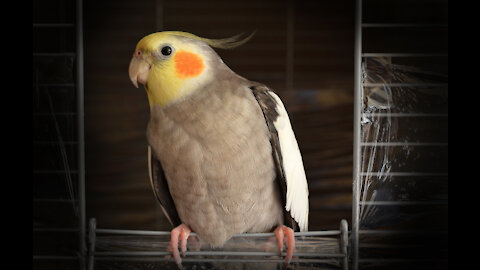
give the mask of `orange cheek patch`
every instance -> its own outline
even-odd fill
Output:
[[[198,76],[203,70],[205,66],[202,59],[199,55],[192,53],[184,51],[180,51],[175,54],[174,58],[175,66],[175,70],[178,77],[183,78],[188,78]]]

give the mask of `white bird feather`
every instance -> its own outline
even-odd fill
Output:
[[[275,100],[277,104],[276,110],[279,115],[274,122],[274,125],[277,130],[279,139],[283,165],[286,179],[287,189],[286,202],[285,209],[290,212],[291,215],[299,225],[301,231],[308,231],[308,226],[309,204],[308,197],[309,191],[301,154],[292,128],[288,114],[281,100],[276,94],[271,91],[267,91]]]

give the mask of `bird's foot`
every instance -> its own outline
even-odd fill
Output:
[[[191,231],[191,230],[187,225],[183,224],[182,224],[174,228],[171,232],[171,237],[170,244],[168,250],[172,252],[175,261],[180,268],[181,264],[181,259],[178,247],[179,243],[179,237],[180,239],[182,255],[184,258],[187,248],[187,240]]]
[[[282,256],[283,245],[284,239],[286,240],[287,248],[287,253],[285,259],[286,264],[288,265],[291,260],[293,256],[293,253],[295,249],[295,242],[294,233],[293,229],[283,225],[277,227],[274,231],[275,235],[276,235],[279,252],[280,252],[280,256]],[[283,237],[286,236],[286,238]]]

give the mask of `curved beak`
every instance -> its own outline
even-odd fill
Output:
[[[141,57],[137,55],[136,56],[135,53],[130,62],[129,69],[129,75],[130,79],[135,87],[138,88],[138,82],[139,82],[144,85],[146,85],[149,72],[150,68],[151,68],[149,64]]]

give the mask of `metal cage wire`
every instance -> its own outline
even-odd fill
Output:
[[[94,270],[96,263],[108,261],[121,262],[140,262],[159,263],[174,262],[173,258],[167,256],[172,253],[167,250],[170,239],[170,232],[166,231],[125,230],[113,229],[100,229],[96,227],[96,220],[92,217],[89,224],[89,238],[88,270]],[[270,251],[273,247],[267,248],[268,244],[275,244],[275,233],[246,233],[236,235],[220,249],[213,249],[206,246],[194,251],[188,250],[185,257],[181,261],[189,263],[239,263],[284,264],[285,251],[280,258],[278,251]],[[321,264],[333,265],[347,270],[349,265],[348,258],[349,234],[347,220],[341,220],[339,230],[296,232],[296,250],[291,263],[310,264],[310,268],[317,268]],[[196,236],[195,232],[189,235],[189,242],[193,241]]]
[[[440,88],[448,88],[448,83],[426,82],[388,82],[374,83],[366,81],[366,58],[448,58],[448,53],[430,52],[426,53],[363,52],[364,41],[363,30],[367,28],[386,29],[444,29],[448,28],[448,24],[440,23],[382,23],[370,22],[366,23],[363,21],[364,11],[369,5],[368,1],[356,0],[355,15],[354,60],[354,111],[353,182],[352,225],[351,243],[352,247],[351,257],[353,269],[359,269],[361,263],[384,263],[429,261],[425,259],[383,258],[379,256],[372,258],[362,258],[361,253],[360,237],[367,235],[385,236],[392,235],[412,235],[424,234],[445,235],[446,231],[405,229],[399,230],[390,229],[386,230],[372,229],[362,229],[361,210],[363,206],[426,206],[445,205],[449,202],[445,200],[427,201],[370,200],[366,202],[364,198],[366,177],[448,177],[448,173],[442,172],[375,171],[369,170],[363,171],[364,156],[369,154],[365,148],[372,147],[447,147],[449,142],[395,141],[384,142],[376,140],[372,142],[362,141],[362,121],[369,117],[408,118],[424,118],[429,119],[448,118],[448,113],[439,112],[429,113],[421,113],[407,112],[403,113],[385,112],[368,112],[364,106],[365,94],[364,89],[375,87],[394,88],[404,87],[409,89],[435,87]]]
[[[42,58],[71,57],[75,59],[75,83],[41,83],[36,81],[33,87],[52,88],[64,87],[76,90],[75,103],[76,109],[76,113],[70,112],[54,112],[52,106],[52,112],[48,113],[34,112],[34,116],[46,116],[53,117],[56,123],[56,116],[65,116],[76,117],[76,141],[68,141],[62,140],[61,135],[58,141],[34,141],[34,146],[45,145],[56,145],[61,148],[62,157],[66,166],[65,170],[50,170],[38,169],[33,171],[34,175],[51,174],[63,174],[71,180],[71,174],[76,174],[78,181],[76,188],[77,198],[74,198],[74,187],[70,185],[70,199],[44,198],[33,198],[34,204],[51,203],[61,204],[66,203],[72,203],[75,215],[78,219],[76,228],[67,228],[49,227],[33,228],[33,233],[42,233],[46,232],[57,233],[73,232],[78,233],[78,253],[75,257],[62,254],[37,255],[33,255],[34,260],[52,261],[67,260],[78,261],[79,269],[85,269],[85,260],[87,252],[86,241],[86,228],[85,187],[85,165],[84,161],[85,157],[84,130],[84,100],[83,55],[83,0],[76,0],[72,6],[75,10],[75,23],[33,23],[33,27],[34,31],[40,29],[73,29],[75,32],[75,52],[34,52],[33,56]],[[68,166],[67,154],[63,148],[67,145],[75,146],[77,165],[77,169],[71,170]],[[56,131],[60,134],[58,122]]]

